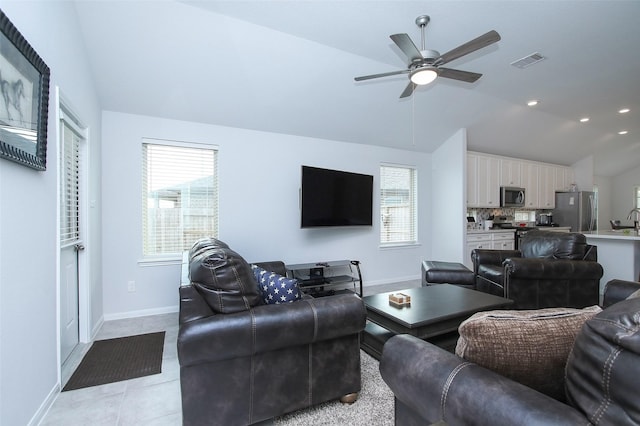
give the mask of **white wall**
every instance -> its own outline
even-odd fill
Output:
[[[99,161],[100,113],[84,53],[84,47],[78,33],[75,9],[72,2],[24,1],[2,1],[0,7],[45,62],[51,69],[51,86],[48,123],[47,171],[40,172],[0,159],[0,409],[0,425],[23,425],[37,422],[47,404],[56,393],[59,385],[57,310],[57,161],[56,156],[58,145],[55,119],[54,88],[57,84],[76,108],[93,132],[90,165],[92,177],[89,183],[91,197],[100,203],[99,187],[100,165]],[[100,293],[100,266],[99,212],[94,210],[88,219],[92,235],[90,241],[95,257],[90,260],[93,293]],[[101,316],[101,300],[97,299],[92,309],[94,318]]]
[[[141,227],[141,142],[144,137],[219,145],[220,237],[250,262],[279,259],[289,263],[351,259],[360,260],[365,286],[419,278],[421,259],[430,256],[430,221],[431,155],[422,153],[202,124],[111,112],[103,112],[103,219],[104,253],[103,260],[104,310],[106,319],[177,310],[180,273],[179,265],[155,266],[141,266],[138,262],[142,257]],[[409,248],[379,249],[379,219],[374,215],[374,226],[369,228],[299,229],[299,186],[301,165],[317,166],[374,175],[374,187],[379,187],[379,167],[382,162],[413,165],[418,168],[420,199],[419,237],[422,244]],[[127,283],[136,280],[136,292],[127,292]],[[378,211],[379,195],[374,193],[374,212]]]
[[[466,232],[466,149],[467,145],[466,129],[462,129],[457,132],[436,150],[432,156],[432,185],[430,201],[433,219],[432,234],[430,240],[433,256],[431,260],[447,261],[464,263]]]
[[[577,186],[579,191],[592,191],[594,183],[594,161],[593,156],[589,156],[571,165],[575,173],[575,182]]]
[[[627,221],[627,216],[629,212],[634,206],[634,187],[640,186],[640,166],[639,166],[622,174],[612,178],[611,188],[612,186],[612,218],[620,220],[624,223],[632,224],[632,221]]]
[[[598,230],[605,230],[610,229],[610,225],[609,221],[616,218],[613,214],[613,203],[612,199],[613,195],[613,191],[612,178],[605,176],[594,176],[594,183],[598,189]]]

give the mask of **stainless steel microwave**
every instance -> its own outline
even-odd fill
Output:
[[[500,196],[500,207],[525,207],[525,189],[517,187],[501,187]]]

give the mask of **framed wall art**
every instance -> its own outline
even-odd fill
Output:
[[[0,157],[19,163],[38,170],[46,170],[46,151],[50,69],[38,55],[4,13],[0,9]]]

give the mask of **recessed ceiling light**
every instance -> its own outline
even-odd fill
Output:
[[[534,106],[538,105],[539,101],[537,100],[531,100],[527,102],[527,105],[531,107]]]
[[[624,109],[620,109],[618,112],[622,114],[627,113],[631,110],[628,108],[622,108]]]
[[[620,135],[624,135],[628,134],[628,131],[626,130],[621,130],[623,131],[619,131],[618,134]]]
[[[585,123],[589,121],[590,120],[589,117],[584,117],[579,120],[581,123]]]

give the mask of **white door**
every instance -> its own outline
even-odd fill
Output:
[[[65,361],[79,342],[79,259],[84,249],[81,232],[81,223],[80,158],[81,144],[84,140],[82,132],[66,114],[61,113],[60,132],[61,147],[60,166],[60,266],[60,338],[61,364]]]

